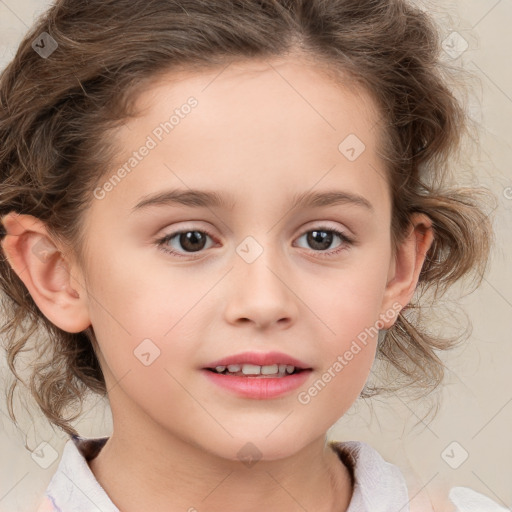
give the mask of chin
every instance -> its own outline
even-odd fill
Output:
[[[230,437],[226,435],[222,440],[211,440],[209,446],[203,447],[215,456],[229,461],[242,462],[250,468],[258,461],[275,461],[288,458],[293,456],[303,448],[307,443],[306,439],[302,440],[289,434],[285,429],[279,433],[273,432],[266,438],[267,434],[260,431],[251,436],[247,431],[245,435]]]

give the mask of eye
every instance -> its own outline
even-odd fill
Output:
[[[204,230],[186,229],[170,233],[155,241],[159,249],[168,254],[179,257],[186,257],[210,247],[205,247],[208,238],[213,239],[213,236]],[[319,252],[321,257],[331,257],[335,256],[353,244],[354,240],[339,230],[332,228],[320,227],[306,232],[298,238],[306,237],[307,243],[313,248],[315,252]],[[342,242],[337,249],[329,251],[328,250],[337,236]]]
[[[305,237],[308,244],[315,249],[315,252],[325,252],[325,254],[321,254],[321,257],[331,257],[335,256],[347,248],[354,243],[354,240],[342,232],[336,229],[320,227],[313,230],[308,231],[299,237],[299,238]],[[335,237],[340,239],[342,243],[337,249],[327,252],[327,250],[331,245]]]
[[[212,236],[207,232],[203,230],[185,229],[186,230],[177,231],[166,235],[156,241],[158,248],[166,253],[167,253],[181,257],[186,257],[186,254],[192,254],[200,251],[205,248],[207,238],[212,238]],[[179,251],[175,250],[176,245],[181,245],[185,253],[184,255]],[[169,248],[169,242],[174,242],[174,245],[172,249]]]

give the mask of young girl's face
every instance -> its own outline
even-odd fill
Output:
[[[391,250],[391,200],[383,163],[377,155],[378,115],[371,99],[353,85],[335,85],[312,66],[291,58],[233,64],[210,72],[169,73],[137,98],[142,115],[129,121],[114,135],[122,153],[93,193],[95,197],[85,218],[86,268],[73,268],[76,289],[84,300],[96,336],[114,418],[114,429],[141,436],[158,434],[235,461],[242,446],[269,460],[295,453],[326,434],[327,429],[355,402],[367,379],[375,356],[378,328],[389,327],[396,316],[398,292],[386,288],[397,272]],[[258,362],[266,366],[298,360],[305,370],[297,375],[266,378],[216,376],[208,369],[229,356],[232,364]],[[326,198],[294,206],[295,199],[315,196]],[[186,205],[171,198],[185,193]],[[334,233],[340,230],[352,243]],[[282,354],[256,359],[271,352]],[[203,194],[194,200],[192,190]],[[255,353],[253,360],[241,353]]]

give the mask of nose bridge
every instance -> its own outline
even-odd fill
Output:
[[[272,239],[271,235],[266,233],[253,236],[249,235],[237,246],[236,251],[238,256],[235,265],[241,271],[236,273],[252,288],[254,293],[274,294],[282,292],[283,282],[275,275],[280,273],[279,269],[283,268],[282,262],[285,255],[280,254],[280,249]]]
[[[284,318],[292,318],[295,314],[294,296],[286,282],[288,273],[284,270],[287,266],[284,261],[285,255],[281,254],[280,248],[271,244],[272,236],[266,233],[260,235],[248,236],[236,247],[236,255],[232,280],[232,291],[228,305],[227,313],[231,321],[235,321],[239,318],[249,319],[259,324],[265,324],[274,322]]]

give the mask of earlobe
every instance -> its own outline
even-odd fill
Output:
[[[14,271],[23,282],[39,309],[54,325],[67,332],[81,332],[90,325],[85,290],[79,292],[80,284],[73,278],[69,263],[58,246],[49,235],[44,223],[32,216],[12,212],[2,218],[2,223],[7,234],[2,241],[1,245],[8,262]]]
[[[400,304],[402,309],[409,303],[413,296],[418,283],[420,273],[425,261],[426,255],[434,239],[434,233],[431,219],[424,214],[413,214],[411,218],[411,225],[409,234],[397,250],[396,256],[390,266],[393,277],[387,282],[384,295],[382,317],[386,317],[384,329],[389,329],[395,322],[398,310],[391,320],[386,313],[396,303]],[[392,310],[397,310],[395,305]]]

